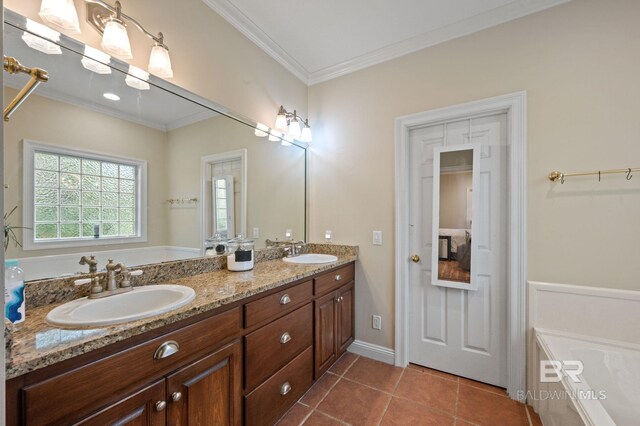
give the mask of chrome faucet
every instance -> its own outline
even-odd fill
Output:
[[[300,255],[302,250],[306,245],[303,241],[300,241],[296,242],[290,243],[290,246],[284,248],[285,253],[287,258],[288,257],[294,257]]]
[[[96,260],[94,255],[90,255],[88,258],[85,254],[85,256],[82,256],[79,262],[80,265],[89,265],[89,273],[94,274],[97,272],[97,260]]]

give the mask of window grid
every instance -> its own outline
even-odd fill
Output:
[[[40,151],[36,151],[34,157],[34,231],[35,241],[51,240],[94,239],[94,225],[99,225],[99,237],[137,237],[137,209],[138,173],[137,166],[110,161]]]

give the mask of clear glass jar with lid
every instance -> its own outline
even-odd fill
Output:
[[[216,233],[205,241],[205,256],[215,256],[224,255],[227,253],[229,238],[223,237],[220,233]]]
[[[254,265],[254,249],[255,241],[250,239],[245,238],[242,234],[238,234],[236,237],[228,242],[227,269],[233,271],[247,271],[253,269]]]

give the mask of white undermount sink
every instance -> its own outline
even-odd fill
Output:
[[[137,287],[128,292],[97,299],[89,299],[85,297],[68,302],[53,309],[46,316],[47,323],[54,326],[71,328],[78,327],[104,326],[132,321],[165,313],[185,305],[195,299],[195,291],[189,287],[178,285],[164,284],[166,285],[152,285]]]
[[[303,254],[292,257],[287,257],[283,258],[283,261],[288,263],[305,264],[319,264],[335,262],[338,258],[334,255],[320,254],[306,253],[308,254]]]

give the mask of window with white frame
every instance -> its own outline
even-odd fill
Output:
[[[24,175],[25,189],[23,222],[28,228],[30,237],[24,239],[26,250],[33,249],[146,241],[145,211],[146,197],[146,162],[25,141],[24,146]]]

